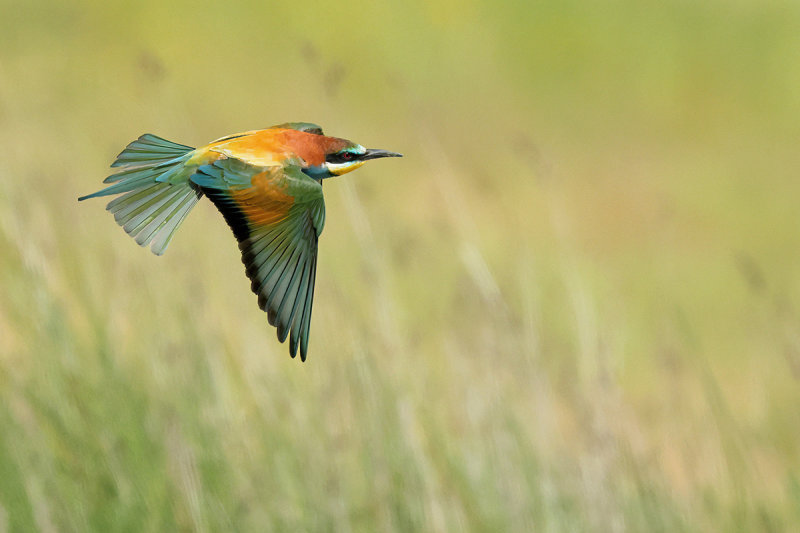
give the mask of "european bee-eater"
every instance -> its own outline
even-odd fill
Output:
[[[390,151],[366,148],[348,140],[324,135],[320,126],[308,123],[286,123],[269,128],[227,136],[196,149],[147,134],[130,143],[117,157],[111,166],[121,169],[103,180],[111,186],[78,199],[121,194],[107,205],[118,224],[142,246],[150,245],[155,255],[163,254],[176,230],[199,199],[205,195],[216,205],[237,238],[252,289],[258,296],[259,307],[268,313],[268,322],[277,328],[278,340],[283,343],[290,333],[290,355],[295,358],[299,345],[301,360],[306,360],[315,280],[318,240],[324,226],[325,210],[321,180],[351,172],[371,159],[402,156]]]

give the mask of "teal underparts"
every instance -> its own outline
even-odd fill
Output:
[[[314,179],[320,181],[326,178],[334,177],[334,174],[330,173],[326,166],[321,165],[319,166],[310,166],[301,170],[305,173],[305,174]]]

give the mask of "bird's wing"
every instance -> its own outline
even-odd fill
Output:
[[[210,164],[200,166],[191,179],[213,202],[222,213],[237,239],[252,289],[257,294],[260,308],[268,313],[269,324],[277,327],[278,340],[283,343],[290,332],[290,353],[294,358],[299,346],[302,361],[306,359],[316,268],[318,238],[324,226],[325,210],[321,185],[306,175],[296,165],[263,167],[250,164],[236,158],[223,158]]]

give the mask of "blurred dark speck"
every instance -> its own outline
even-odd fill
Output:
[[[735,259],[738,269],[745,280],[748,286],[752,291],[760,293],[766,288],[766,280],[763,271],[754,258],[750,254],[740,251],[735,254]]]
[[[800,380],[800,350],[797,346],[792,344],[788,344],[785,349],[785,353],[788,364],[793,377],[796,379]]]
[[[537,145],[526,132],[518,131],[509,139],[509,144],[512,151],[518,156],[528,161],[528,162],[535,171],[535,176],[541,178],[549,174],[548,169],[541,151]]]
[[[317,48],[312,41],[305,41],[302,46],[300,51],[302,56],[309,65],[314,65],[318,62],[319,58],[319,52]]]
[[[330,97],[335,97],[346,75],[346,68],[340,63],[335,63],[329,68],[327,70],[324,77],[324,86],[326,91]]]
[[[147,78],[153,81],[160,81],[166,76],[166,69],[162,60],[158,56],[151,52],[145,50],[140,53],[138,63],[140,69]]]

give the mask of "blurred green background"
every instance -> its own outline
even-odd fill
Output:
[[[800,238],[797,225],[800,190],[800,4],[791,0],[683,1],[440,1],[313,3],[248,1],[224,3],[3,0],[0,36],[0,532],[11,531],[796,531],[800,522]],[[199,204],[162,258],[134,245],[97,201],[78,204],[77,196],[98,190],[116,153],[144,131],[190,145],[285,121],[317,121],[327,133],[406,154],[325,183],[328,222],[321,243],[309,362],[292,361],[257,307],[230,231],[209,201]]]

